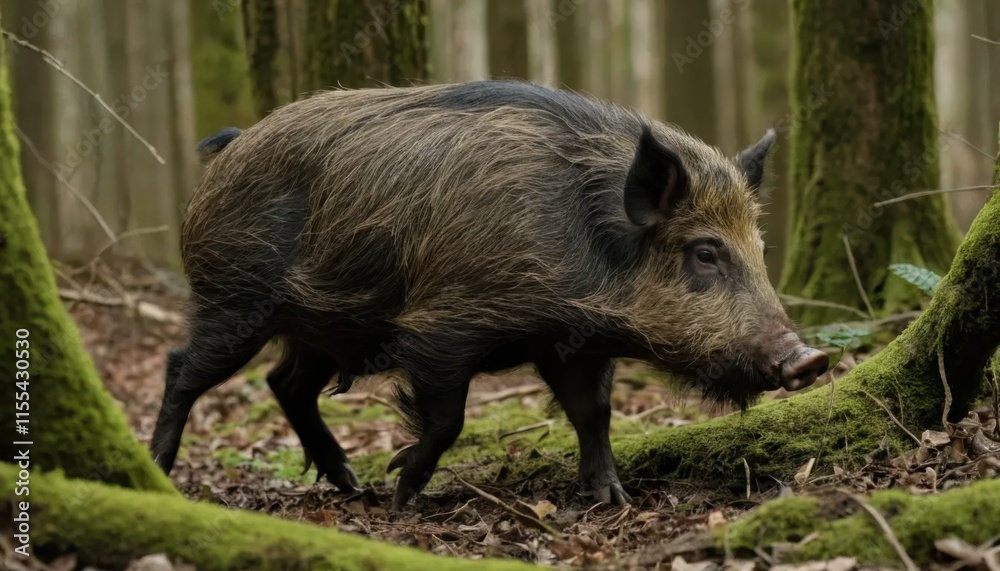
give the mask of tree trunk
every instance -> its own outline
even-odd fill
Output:
[[[426,80],[429,76],[428,0],[343,0],[334,3],[327,0],[308,0],[305,56],[305,82],[308,89],[326,89],[338,86],[350,88],[372,87],[382,85],[403,85]]]
[[[744,14],[753,21],[752,51],[755,89],[748,95],[753,104],[749,114],[756,122],[754,132],[761,133],[768,128],[776,128],[778,137],[768,156],[768,173],[760,194],[767,207],[762,223],[768,248],[766,259],[771,282],[777,285],[781,277],[789,241],[789,169],[791,125],[790,121],[788,68],[791,44],[789,25],[790,18],[788,0],[755,0],[751,6],[751,13]]]
[[[557,70],[558,66],[557,51],[557,42],[554,28],[549,21],[550,11],[549,0],[523,0],[525,4],[528,30],[527,39],[527,45],[529,60],[529,67],[528,78],[535,83],[551,87],[557,87]]]
[[[59,300],[52,272],[38,235],[38,228],[27,202],[18,164],[19,150],[14,134],[6,65],[0,65],[0,291],[4,292],[0,308],[0,329],[10,357],[0,360],[0,372],[13,386],[5,390],[13,392],[13,398],[0,411],[0,426],[7,435],[21,434],[17,441],[31,444],[13,444],[9,437],[0,442],[0,455],[8,461],[20,451],[29,449],[32,468],[46,470],[62,469],[70,477],[103,481],[128,487],[166,492],[174,491],[168,479],[153,463],[144,447],[134,437],[122,412],[104,390],[81,346],[78,334]],[[31,413],[23,416],[15,412],[14,401],[28,403],[17,411]],[[26,431],[14,433],[18,418],[22,420]],[[0,61],[4,61],[3,45],[0,41]],[[25,351],[14,360],[14,349]]]
[[[485,0],[487,5],[488,46],[489,71],[492,78],[518,78],[525,79],[529,77],[529,69],[527,39],[527,16],[524,2],[516,0]]]
[[[190,13],[189,22],[191,38],[191,70],[194,96],[195,118],[195,130],[199,138],[207,137],[228,126],[246,126],[255,122],[255,112],[246,69],[247,65],[245,41],[242,32],[241,12],[233,2],[206,2],[202,0],[188,0]]]
[[[201,571],[228,571],[236,569],[267,571],[301,570],[320,571],[421,571],[427,569],[438,571],[478,570],[483,571],[526,571],[537,568],[522,562],[491,560],[465,560],[435,556],[414,548],[390,545],[333,529],[189,501],[182,498],[117,489],[104,485],[68,480],[57,474],[32,474],[30,480],[31,545],[34,552],[53,557],[63,553],[73,553],[81,565],[123,569],[133,560],[153,553],[165,553],[172,561],[191,564]],[[13,521],[12,506],[26,499],[15,495],[16,467],[0,462],[0,517],[6,522]]]
[[[940,272],[947,268],[959,237],[945,196],[936,196],[876,208],[872,204],[914,191],[937,188],[939,177],[936,120],[934,104],[932,12],[927,3],[916,3],[912,16],[901,15],[896,3],[885,0],[851,5],[835,0],[793,0],[794,55],[792,99],[792,243],[780,289],[788,294],[861,308],[865,307],[851,270],[842,237],[847,233],[865,293],[876,311],[887,314],[917,307],[922,292],[889,273],[889,264],[906,263]],[[843,310],[807,306],[798,316],[803,323],[822,323],[845,317]]]
[[[666,0],[660,5],[665,41],[665,53],[661,60],[665,73],[665,108],[663,116],[669,121],[677,124],[689,132],[711,144],[715,143],[718,131],[714,102],[715,90],[713,54],[715,38],[710,26],[711,16],[708,0]]]
[[[274,0],[243,0],[242,7],[245,41],[249,63],[249,72],[252,92],[258,118],[262,118],[279,105],[276,86],[277,76],[277,58],[279,47],[277,28],[277,9]]]
[[[550,25],[554,27],[557,36],[558,66],[558,71],[560,87],[575,90],[584,90],[583,53],[583,45],[580,38],[585,36],[584,18],[583,9],[580,5],[583,0],[551,0],[549,16]]]

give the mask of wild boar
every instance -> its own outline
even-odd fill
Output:
[[[382,370],[401,370],[400,405],[419,442],[395,455],[388,469],[401,469],[393,504],[400,508],[427,484],[442,454],[460,435],[471,377],[532,362],[578,433],[581,487],[602,502],[621,504],[630,500],[617,475],[609,440],[610,395],[615,358],[639,358],[692,381],[709,397],[743,405],[765,389],[807,387],[828,367],[828,356],[800,342],[766,275],[757,194],[774,132],[732,159],[679,129],[620,106],[526,83],[486,81],[452,85],[323,92],[277,109],[244,132],[231,128],[201,143],[204,153],[214,155],[187,207],[180,246],[191,289],[189,344],[170,353],[165,392],[152,444],[158,464],[169,473],[191,407],[199,396],[237,372],[273,337],[283,340],[286,353],[267,380],[320,475],[345,490],[360,485],[343,451],[320,417],[316,398],[335,375],[344,391],[354,378]],[[589,334],[568,351],[566,340],[581,330]]]

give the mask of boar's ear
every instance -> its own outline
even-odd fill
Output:
[[[626,179],[624,193],[624,208],[630,221],[639,226],[650,226],[667,219],[669,214],[688,193],[688,176],[679,156],[656,140],[648,126],[644,126],[639,141],[636,154]]]
[[[752,146],[740,152],[735,158],[736,163],[745,175],[752,190],[758,189],[763,181],[764,173],[764,168],[767,156],[776,139],[776,135],[774,129],[769,129],[765,134],[762,139]]]

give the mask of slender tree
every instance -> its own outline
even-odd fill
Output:
[[[277,9],[274,0],[243,0],[242,6],[245,42],[249,64],[252,92],[258,117],[263,117],[280,104],[276,87],[277,75],[277,58],[279,50],[279,42],[277,28]]]
[[[659,4],[665,46],[661,64],[664,68],[665,108],[662,116],[710,143],[715,143],[718,132],[715,107],[713,103],[715,92],[715,81],[712,55],[715,39],[712,29],[712,19],[709,0],[666,0]]]
[[[191,69],[194,97],[196,131],[199,137],[207,136],[227,126],[252,124],[255,114],[247,71],[246,45],[243,33],[242,12],[230,2],[206,2],[202,0],[189,0],[189,24],[191,39]]]
[[[490,75],[496,78],[529,78],[529,70],[527,15],[525,2],[516,0],[485,0],[487,4],[488,40],[488,56]]]
[[[865,309],[864,296],[876,312],[894,312],[918,306],[922,292],[889,273],[889,264],[908,263],[941,273],[948,267],[959,238],[946,197],[936,196],[876,208],[875,202],[894,198],[911,191],[938,188],[938,142],[933,83],[933,11],[929,2],[914,3],[911,15],[899,11],[898,3],[887,0],[851,4],[832,0],[793,0],[792,9],[795,47],[792,86],[792,243],[780,288],[786,293]],[[822,307],[807,307],[799,317],[808,324],[845,318],[843,311]],[[861,287],[856,286],[843,236],[848,235]]]

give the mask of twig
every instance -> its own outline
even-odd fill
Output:
[[[948,426],[948,417],[952,404],[952,393],[947,378],[945,368],[943,348],[940,343],[937,350],[939,373],[943,386],[945,397],[944,407],[942,415],[942,425],[946,430]]]
[[[918,310],[913,310],[891,315],[876,319],[852,322],[846,322],[839,325],[852,328],[876,328],[900,322],[912,321],[920,316],[922,312]],[[803,334],[812,334],[824,329],[829,326],[813,326],[804,328],[800,330]]]
[[[785,294],[780,294],[779,297],[787,306],[794,306],[798,305],[809,306],[823,307],[842,310],[854,313],[864,318],[868,318],[871,316],[864,312],[857,309],[857,308],[837,303],[819,300],[813,300]]]
[[[90,293],[60,288],[59,293],[61,299],[111,307],[118,307],[123,306],[133,311],[141,317],[150,319],[158,322],[179,325],[183,324],[183,319],[179,314],[169,311],[149,302],[135,300],[130,297],[120,298],[110,298]]]
[[[877,202],[872,206],[879,207],[915,198],[932,195],[960,192],[992,189],[993,185],[978,185],[974,186],[946,189],[939,189],[918,191],[883,201]]]
[[[995,156],[980,148],[969,141],[962,136],[958,134],[952,133],[946,133],[950,136],[958,140],[979,153],[990,160],[991,164],[995,162],[996,158]]]
[[[165,232],[169,230],[169,226],[158,226],[160,227],[139,228],[126,231],[120,233],[112,236],[110,241],[105,244],[93,257],[90,261],[79,267],[71,269],[69,273],[76,274],[85,271],[93,266],[101,257],[108,250],[125,238],[141,235],[145,235]]]
[[[500,435],[499,439],[503,439],[512,436],[528,432],[542,428],[546,428],[550,427],[554,424],[554,420],[550,419],[544,421],[521,427],[509,432]]]
[[[481,405],[504,400],[511,398],[532,395],[541,392],[545,389],[544,385],[533,383],[510,388],[483,395],[473,400],[470,404],[475,405]]]
[[[881,513],[862,499],[856,496],[852,496],[852,499],[860,505],[876,522],[885,534],[888,541],[894,549],[908,571],[917,571],[918,569],[914,562],[908,555],[889,525]]]
[[[990,44],[996,45],[1000,45],[1000,41],[993,40],[980,36],[973,34],[970,36],[972,37]]]
[[[893,422],[902,430],[916,442],[918,446],[923,445],[920,439],[906,428],[893,414],[886,404],[871,394],[866,391],[862,390],[863,394],[864,394],[883,408]]]
[[[166,164],[164,159],[159,155],[155,148],[145,139],[128,123],[123,119],[96,93],[69,72],[62,63],[49,52],[5,30],[0,30],[0,32],[8,41],[26,48],[39,54],[44,61],[68,78],[92,97],[117,121],[134,137],[143,144],[160,164]]]
[[[90,200],[71,184],[53,167],[51,163],[42,156],[35,145],[19,127],[15,124],[14,129],[19,138],[34,156],[38,162],[58,180],[76,198],[82,203],[87,210],[91,213],[107,236],[112,240],[116,237],[113,230]]]
[[[661,403],[646,410],[636,414],[625,417],[629,420],[634,421],[639,421],[655,414],[664,410],[672,408],[671,406],[665,403]]]
[[[542,521],[533,515],[526,514],[506,503],[497,497],[483,490],[461,478],[453,469],[446,467],[443,470],[448,472],[462,485],[482,498],[507,511],[523,524],[534,528],[558,538],[563,534]]]
[[[745,469],[746,481],[746,498],[750,500],[752,490],[751,489],[751,471],[748,463],[745,457],[742,460]]]
[[[875,318],[875,314],[863,286],[850,245],[847,235],[845,233],[842,237],[849,263],[856,285],[866,307],[870,318]]]

